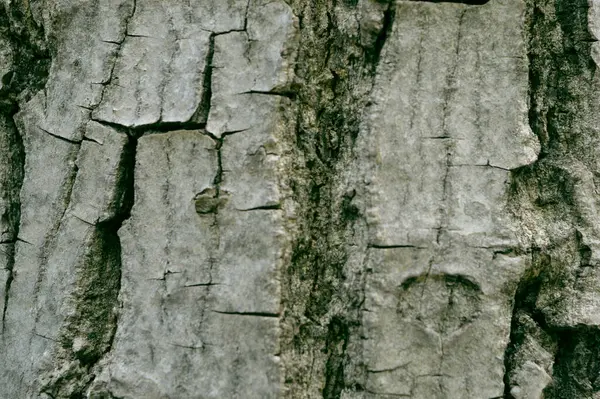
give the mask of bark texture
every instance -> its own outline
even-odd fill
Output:
[[[507,399],[600,398],[600,83],[595,74],[600,58],[600,3],[596,0],[482,0],[460,1],[360,0],[0,0],[0,398],[69,399],[315,398],[334,399],[438,398]]]

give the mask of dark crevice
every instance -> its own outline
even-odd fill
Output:
[[[387,373],[392,372],[398,370],[404,369],[412,362],[407,362],[409,363],[404,363],[400,365],[393,367],[382,369],[368,369],[367,372],[373,374],[383,373]]]
[[[219,139],[215,139],[216,142],[215,149],[217,153],[217,172],[213,180],[213,183],[215,191],[215,199],[219,199],[221,192],[221,184],[223,180],[223,172],[222,151],[222,147],[224,143],[223,136]]]
[[[251,0],[248,0],[245,11],[244,18],[243,30],[246,31],[247,31],[248,20],[248,16],[250,7]]]
[[[131,34],[128,33],[124,36],[128,37],[141,38],[146,38],[157,39],[157,37],[149,36],[147,35]]]
[[[115,41],[105,40],[101,40],[102,42],[116,45],[120,46],[122,43],[123,42]]]
[[[44,87],[48,78],[51,61],[50,52],[44,40],[44,29],[35,23],[28,2],[13,2],[0,5],[0,35],[6,38],[11,43],[12,61],[9,72],[0,77],[2,84],[0,91],[0,131],[2,135],[0,148],[5,148],[7,152],[1,155],[10,162],[5,166],[7,172],[0,183],[7,190],[0,194],[7,205],[0,219],[9,227],[0,237],[4,241],[13,241],[7,244],[7,253],[8,261],[6,267],[8,274],[4,289],[4,304],[2,312],[2,332],[4,332],[11,287],[14,277],[13,271],[15,264],[15,245],[17,241],[20,227],[21,211],[20,193],[24,178],[25,152],[22,136],[13,118],[20,110],[19,103],[28,101],[33,95]]]
[[[73,144],[80,144],[81,142],[82,141],[72,140],[67,138],[56,134],[49,131],[38,126],[39,129],[43,132],[55,138],[68,143]]]
[[[14,115],[18,110],[19,101],[25,102],[45,86],[48,77],[51,60],[50,52],[45,41],[44,29],[35,23],[27,2],[11,2],[13,3],[0,5],[0,35],[7,37],[12,45],[13,57],[13,64],[10,72],[1,77],[3,85],[0,89],[0,113],[7,115]]]
[[[203,132],[206,134],[212,138],[213,138],[213,140],[217,141],[226,137],[229,136],[239,133],[244,132],[250,130],[250,128],[245,128],[247,129],[244,129],[229,131],[221,133],[221,137],[219,138],[211,132],[207,131]]]
[[[511,380],[511,372],[518,366],[516,361],[519,348],[524,344],[526,337],[526,330],[520,328],[522,314],[528,315],[541,326],[548,327],[543,314],[536,308],[536,303],[541,287],[544,276],[540,274],[539,268],[547,268],[550,259],[540,253],[538,248],[532,250],[532,267],[521,280],[517,288],[514,300],[510,334],[510,343],[507,347],[504,358],[505,367],[504,382],[504,386],[505,390],[504,394],[507,399],[514,398],[510,393],[512,387]]]
[[[549,399],[594,397],[600,390],[600,329],[595,326],[582,326],[574,329],[557,330],[555,334],[558,350],[555,357],[553,375],[555,383],[547,388],[544,393],[544,397]]]
[[[378,249],[401,249],[405,248],[420,249],[426,249],[426,247],[421,247],[413,245],[408,245],[404,244],[404,245],[401,244],[397,245],[391,244],[387,245],[381,244],[369,244],[368,246],[369,248]]]
[[[145,134],[158,133],[165,133],[182,130],[198,130],[204,132],[206,125],[205,123],[193,122],[162,122],[162,121],[154,123],[131,127],[125,126],[117,123],[105,121],[100,119],[92,118],[91,120],[98,123],[112,128],[116,130],[137,138]]]
[[[225,311],[221,311],[213,309],[211,309],[212,312],[220,314],[231,315],[248,316],[257,317],[278,318],[282,315],[277,313],[257,312],[243,312]]]
[[[8,231],[2,237],[6,244],[6,254],[7,260],[6,269],[8,273],[4,289],[4,303],[2,311],[2,324],[1,331],[4,333],[11,288],[14,278],[13,272],[15,264],[15,245],[19,240],[18,236],[20,228],[21,208],[20,193],[23,182],[24,174],[25,151],[21,135],[17,128],[12,115],[7,115],[4,119],[3,127],[0,123],[0,128],[4,127],[2,139],[7,141],[9,152],[6,159],[10,160],[5,185],[7,191],[1,195],[6,195],[6,201],[9,205],[5,208],[5,213],[1,215],[2,221],[8,225]]]
[[[53,341],[53,342],[57,342],[57,340],[55,339],[42,334],[40,334],[34,331],[33,333],[32,331],[32,335],[42,338],[46,340]]]
[[[525,361],[531,361],[542,367],[553,379],[544,391],[543,397],[549,399],[594,397],[600,390],[600,382],[597,377],[600,370],[600,331],[594,326],[585,325],[585,317],[581,319],[578,301],[571,302],[571,297],[582,298],[588,290],[596,291],[597,287],[586,277],[593,268],[591,248],[584,242],[583,230],[590,234],[589,225],[596,223],[582,212],[579,200],[582,196],[595,196],[595,192],[587,192],[580,184],[582,172],[597,174],[597,149],[600,141],[595,132],[595,117],[598,113],[597,90],[594,81],[596,66],[592,56],[593,39],[590,34],[588,18],[589,4],[587,0],[527,0],[526,19],[529,68],[529,125],[542,144],[537,162],[512,171],[510,202],[525,228],[548,238],[542,249],[533,244],[531,267],[521,278],[515,297],[509,344],[505,354],[505,398],[512,398],[511,391],[518,381],[519,370]],[[546,364],[546,359],[553,356],[553,362]],[[579,164],[573,168],[573,161]]]
[[[274,204],[270,205],[265,205],[253,207],[251,208],[238,209],[236,210],[242,212],[257,211],[263,210],[265,211],[276,210],[280,210],[281,208],[281,204]]]
[[[6,266],[6,270],[8,271],[8,276],[5,285],[4,290],[4,303],[2,317],[2,328],[1,332],[4,333],[5,329],[6,315],[8,308],[8,304],[10,291],[14,276],[13,272],[15,259],[15,248],[14,244],[8,245],[6,252],[6,254],[9,260]]]
[[[423,139],[436,140],[445,140],[452,139],[452,137],[446,135],[444,136],[427,136],[423,137]]]
[[[340,398],[343,390],[346,386],[344,375],[346,352],[350,337],[350,325],[357,322],[345,320],[339,316],[334,316],[329,323],[327,330],[325,345],[325,350],[329,355],[326,362],[325,379],[325,385],[323,391],[323,398]]]
[[[556,292],[560,291],[553,268],[560,267],[560,263],[555,260],[538,248],[532,250],[532,266],[525,274],[521,280],[515,295],[513,315],[511,323],[510,345],[506,348],[505,359],[505,367],[507,371],[504,376],[505,389],[504,398],[512,399],[511,388],[516,385],[515,374],[524,361],[531,361],[541,366],[543,365],[543,356],[538,356],[532,349],[531,341],[546,352],[554,355],[553,365],[545,365],[546,372],[552,372],[553,381],[544,389],[544,398],[550,399],[591,397],[600,390],[600,329],[595,326],[578,325],[574,326],[559,326],[549,323],[545,314],[549,310],[539,308],[540,297],[550,290]]]
[[[82,139],[82,141],[85,141],[93,143],[100,145],[102,145],[103,144],[99,141],[95,139],[87,137],[88,136],[83,136]]]
[[[230,30],[214,32],[215,31],[208,31],[211,32],[216,38],[216,36],[220,36],[236,32],[246,32],[246,29],[244,28],[240,29],[230,29]]]
[[[139,137],[139,134],[137,135],[133,132],[131,128],[122,125],[117,123],[109,122],[97,119],[96,119],[92,117],[90,120],[107,127],[109,127],[117,132],[125,134],[131,137]]]
[[[215,45],[215,38],[216,34],[212,33],[209,38],[209,46],[205,62],[203,78],[203,89],[199,107],[190,121],[199,121],[205,123],[207,122],[210,111],[212,98],[212,86],[213,64]]]
[[[134,171],[137,142],[136,137],[130,137],[122,152],[117,175],[115,195],[112,201],[113,217],[95,224],[89,246],[78,270],[76,288],[73,293],[76,310],[66,321],[59,340],[61,346],[56,357],[70,366],[57,372],[43,388],[42,392],[59,397],[78,399],[85,397],[85,393],[95,377],[90,370],[111,350],[117,327],[117,310],[119,306],[118,298],[121,282],[121,243],[118,232],[125,220],[129,219],[134,201]],[[79,344],[75,346],[75,340],[80,340]],[[70,393],[66,395],[66,388]]]
[[[131,35],[129,32],[129,24],[130,22],[133,18],[136,12],[137,8],[137,0],[132,0],[132,7],[131,12],[125,19],[125,32],[123,40],[124,40],[124,38]]]
[[[360,129],[363,113],[366,108],[381,54],[393,26],[395,11],[395,1],[380,1],[376,7],[381,18],[363,42],[358,22],[355,27],[346,21],[352,15],[359,21],[359,6],[353,1],[319,0],[288,0],[299,22],[300,34],[295,73],[297,80],[288,90],[264,94],[284,96],[294,101],[297,112],[290,123],[294,125],[296,154],[287,182],[298,210],[298,233],[295,239],[290,261],[283,278],[283,326],[294,333],[283,341],[282,350],[292,361],[286,365],[285,382],[290,397],[321,394],[324,399],[339,399],[344,391],[353,392],[362,390],[360,359],[348,350],[360,336],[360,305],[363,301],[362,277],[350,282],[346,275],[352,274],[348,261],[354,248],[353,227],[364,219],[356,200],[357,193],[343,177],[355,160],[354,148]],[[314,368],[313,364],[325,364],[322,369]]]
[[[373,46],[365,50],[365,62],[374,67],[378,65],[382,50],[390,34],[393,27],[395,15],[395,9],[394,2],[390,1],[383,14],[383,26],[379,32],[373,45]]]
[[[25,243],[29,245],[33,245],[32,243],[23,239],[19,237],[17,237],[16,240],[16,242],[21,242]]]
[[[545,118],[540,108],[543,106],[537,98],[537,94],[540,90],[542,82],[540,81],[542,72],[539,67],[535,67],[538,63],[539,54],[531,50],[528,52],[529,66],[529,105],[528,116],[530,128],[537,137],[541,145],[541,150],[537,159],[541,159],[547,155],[549,138],[547,132]],[[543,14],[537,5],[534,2],[531,6],[529,18],[529,33],[530,47],[532,47],[535,40],[540,40],[536,38],[536,29],[543,20]]]
[[[200,287],[204,287],[221,285],[222,284],[212,282],[208,282],[206,283],[202,283],[188,284],[184,285],[185,288]]]
[[[252,94],[267,95],[285,97],[291,99],[293,102],[296,98],[297,93],[293,91],[288,90],[276,91],[266,91],[250,90],[252,91],[248,91],[239,93],[240,94]]]
[[[204,123],[190,122],[158,122],[158,123],[139,126],[133,127],[129,129],[133,132],[134,136],[138,137],[145,133],[159,132],[163,132],[163,133],[180,130],[204,130],[206,125]]]

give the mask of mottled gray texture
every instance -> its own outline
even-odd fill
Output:
[[[519,245],[514,224],[505,208],[510,170],[534,162],[540,146],[527,124],[527,76],[526,48],[519,34],[524,9],[521,1],[499,0],[480,8],[462,4],[401,3],[397,6],[395,23],[384,48],[372,96],[374,104],[369,113],[363,153],[370,153],[374,166],[367,179],[371,201],[367,211],[371,233],[364,316],[365,360],[368,370],[366,389],[375,394],[408,395],[421,398],[464,397],[483,398],[502,397],[504,389],[504,352],[508,342],[511,317],[510,299],[506,295],[506,286],[514,286],[527,262],[526,256],[504,255]],[[484,20],[488,29],[480,29]]]
[[[600,116],[597,71],[600,19],[597,0],[392,1],[232,0],[161,1],[157,0],[2,0],[0,10],[0,398],[71,399],[301,398],[350,399],[415,398],[529,399],[588,398],[600,396],[600,302],[598,186],[600,175]]]

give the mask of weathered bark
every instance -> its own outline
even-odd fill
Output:
[[[398,0],[2,0],[0,7],[0,353],[0,398],[423,398],[590,398],[600,395],[600,223],[596,185],[600,175],[600,83],[596,78],[600,9],[595,0],[402,1]]]

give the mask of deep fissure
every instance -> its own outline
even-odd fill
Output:
[[[547,399],[590,397],[600,390],[600,385],[595,376],[600,364],[600,352],[596,349],[600,340],[600,331],[593,326],[571,322],[566,296],[585,288],[585,268],[592,270],[596,265],[591,264],[591,249],[583,242],[587,221],[577,207],[580,173],[572,166],[574,159],[588,170],[595,171],[594,148],[588,143],[594,132],[590,118],[597,108],[594,104],[596,97],[591,83],[596,71],[591,52],[592,39],[588,25],[588,2],[584,0],[527,0],[526,20],[528,31],[529,85],[529,124],[542,146],[537,162],[512,172],[511,203],[515,205],[517,217],[530,224],[527,229],[540,230],[551,238],[542,245],[531,242],[532,261],[529,270],[524,273],[516,292],[511,326],[510,341],[505,353],[505,397],[512,398],[512,389],[518,389],[518,374],[529,352],[532,361],[547,372],[552,380],[543,391]],[[566,232],[558,226],[560,220],[567,220],[571,227]],[[531,342],[536,342],[541,350],[533,351]],[[549,356],[554,356],[550,364],[544,359]]]
[[[208,120],[208,118],[211,106],[212,96],[212,85],[213,65],[213,61],[215,49],[215,38],[216,34],[212,33],[209,38],[209,46],[206,58],[203,77],[203,91],[198,110],[191,120],[194,121],[198,120],[204,123]]]
[[[295,163],[289,182],[299,209],[298,234],[290,264],[284,272],[284,310],[281,322],[293,332],[283,349],[297,358],[286,365],[285,384],[291,394],[318,385],[310,378],[317,374],[323,398],[341,398],[344,392],[365,390],[359,375],[349,373],[349,365],[356,366],[351,347],[361,328],[360,308],[364,297],[364,286],[346,286],[353,226],[364,221],[363,209],[356,204],[363,192],[344,181],[344,172],[352,163],[363,110],[368,107],[369,90],[355,83],[366,80],[372,84],[381,53],[394,23],[394,2],[381,2],[381,26],[366,45],[360,34],[343,24],[342,18],[357,13],[357,1],[289,0],[300,21],[301,39],[296,73],[300,80],[290,90],[249,93],[288,97],[297,107]],[[587,234],[578,230],[585,217],[576,208],[578,175],[569,162],[573,157],[593,171],[592,146],[583,139],[591,134],[583,113],[595,97],[591,90],[574,91],[573,87],[585,87],[596,71],[589,46],[596,40],[589,35],[585,0],[527,0],[529,34],[530,125],[543,146],[537,163],[512,172],[511,200],[517,215],[530,204],[536,217],[548,224],[549,245],[531,243],[532,263],[516,288],[509,346],[506,351],[505,395],[511,397],[512,372],[519,366],[518,352],[535,329],[535,340],[544,337],[543,348],[554,355],[553,382],[545,391],[549,398],[582,397],[600,391],[596,376],[600,369],[600,331],[591,325],[558,324],[559,316],[546,299],[548,290],[559,292],[595,267],[593,250],[586,242]],[[75,361],[78,365],[44,387],[49,396],[83,398],[94,377],[94,367],[111,349],[117,326],[121,269],[119,227],[129,218],[134,197],[133,178],[137,138],[146,133],[163,133],[178,130],[196,130],[214,139],[218,165],[211,194],[219,200],[223,178],[222,149],[227,133],[217,138],[205,130],[210,106],[215,33],[212,33],[206,58],[202,97],[197,112],[189,122],[157,123],[131,128],[99,120],[101,124],[130,135],[119,170],[116,216],[95,225],[91,246],[80,268],[76,291],[77,315],[68,320],[58,341],[64,361]],[[0,34],[8,33],[17,48],[13,70],[1,77],[0,102],[0,129],[4,126],[16,158],[11,174],[10,210],[3,216],[11,227],[9,235],[0,237],[12,260],[8,267],[12,273],[15,247],[19,231],[20,207],[19,192],[23,181],[25,153],[21,135],[13,118],[22,103],[46,84],[51,51],[45,48],[43,30],[34,26],[30,11],[19,8],[11,9],[12,18],[22,22],[15,25],[0,13]],[[561,236],[556,235],[559,217],[578,227]],[[3,331],[13,275],[6,280],[2,327]],[[279,318],[279,313],[232,313],[238,316]],[[418,248],[408,245],[365,245],[365,249]],[[212,213],[218,240],[218,206],[198,213]],[[283,209],[282,204],[253,208],[246,211]],[[76,380],[76,391],[67,393],[61,389]],[[447,1],[478,6],[488,1]],[[211,280],[188,286],[207,287],[215,285]],[[316,23],[319,15],[327,15],[327,25]],[[72,185],[65,185],[68,201]],[[47,132],[61,140],[81,144]],[[55,339],[34,333],[47,340]]]
[[[7,268],[8,274],[4,289],[4,305],[2,311],[2,332],[4,332],[11,287],[14,278],[15,248],[20,229],[21,207],[20,193],[24,178],[25,150],[22,137],[15,122],[14,117],[20,110],[19,102],[29,100],[33,94],[42,89],[45,85],[48,77],[51,60],[50,51],[45,43],[43,27],[37,25],[34,21],[27,3],[16,3],[0,7],[0,34],[8,39],[11,44],[13,56],[11,67],[8,73],[0,77],[2,84],[0,88],[0,129],[4,128],[3,139],[7,141],[8,153],[6,158],[10,165],[6,185],[10,187],[7,193],[9,207],[1,217],[9,226],[8,237],[2,236],[2,241],[13,241],[7,244],[8,260]]]
[[[304,83],[297,86],[292,93],[271,93],[285,96],[295,101],[298,108],[295,124],[296,134],[295,145],[302,161],[295,166],[290,183],[296,204],[301,204],[299,231],[291,257],[291,263],[285,272],[283,301],[285,310],[282,319],[283,325],[295,332],[281,350],[295,360],[287,366],[285,378],[291,397],[307,389],[315,389],[310,382],[313,376],[324,382],[318,393],[325,399],[339,399],[344,391],[363,391],[358,361],[347,352],[354,340],[358,340],[360,325],[360,306],[362,302],[363,288],[361,282],[349,288],[345,286],[352,226],[363,218],[360,210],[353,202],[357,192],[343,182],[342,173],[353,161],[353,148],[358,135],[361,116],[367,104],[381,52],[392,28],[395,12],[394,2],[381,2],[381,24],[376,31],[370,32],[369,43],[362,43],[355,34],[345,30],[340,19],[344,13],[358,13],[355,2],[310,1],[288,1],[300,22],[300,46],[295,75]],[[327,25],[317,23],[322,15],[327,15]],[[355,85],[359,80],[367,80],[364,86]]]
[[[118,232],[122,225],[130,216],[134,201],[134,173],[137,136],[131,134],[123,149],[118,168],[115,193],[112,203],[114,214],[111,218],[95,224],[90,243],[78,272],[77,283],[73,296],[76,308],[74,315],[67,319],[60,336],[58,358],[71,365],[66,370],[62,370],[51,376],[48,383],[42,387],[42,392],[55,396],[75,398],[84,398],[87,390],[95,378],[92,369],[111,349],[116,332],[119,305],[118,300],[121,282],[121,243]]]

